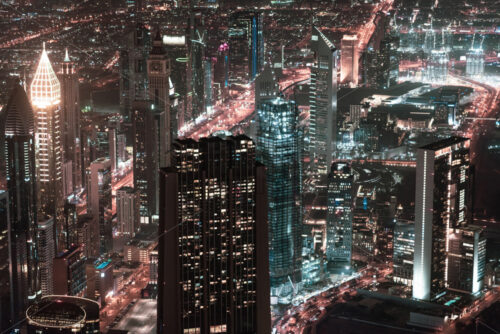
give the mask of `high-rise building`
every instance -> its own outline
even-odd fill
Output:
[[[41,280],[41,286],[42,296],[45,296],[53,294],[53,261],[55,256],[54,225],[54,217],[49,217],[43,218],[39,216],[37,229],[38,247],[38,262]]]
[[[191,107],[190,114],[187,121],[196,119],[197,117],[205,112],[205,67],[206,45],[207,40],[206,33],[203,22],[203,17],[201,12],[191,13],[189,32],[190,36],[189,45],[190,55],[188,72],[190,75]]]
[[[466,74],[473,77],[476,76],[481,76],[484,72],[484,54],[483,49],[479,48],[477,49],[471,49],[467,52],[466,57]]]
[[[359,59],[358,50],[358,40],[356,35],[344,35],[341,41],[341,71],[340,82],[344,84],[349,84],[353,86],[358,86],[358,77],[359,67],[358,63]]]
[[[157,179],[158,162],[157,153],[158,153],[157,146],[157,131],[153,111],[151,109],[149,101],[135,101],[133,105],[132,115],[134,140],[133,149],[134,189],[138,190],[140,194],[140,212],[141,220],[146,222],[154,215],[158,213],[157,198],[158,194]]]
[[[0,331],[6,331],[14,322],[15,318],[13,304],[11,303],[13,295],[11,290],[10,277],[10,268],[9,264],[10,260],[9,245],[9,225],[10,221],[9,214],[9,209],[8,192],[0,189],[0,268]]]
[[[270,325],[267,209],[265,178],[265,169],[255,161],[255,146],[247,136],[222,138],[214,137],[202,139],[198,142],[188,139],[175,142],[172,167],[160,170],[160,195],[161,199],[158,284],[158,333],[270,333]]]
[[[61,85],[62,125],[62,135],[63,157],[64,161],[71,161],[71,172],[70,176],[72,181],[72,189],[78,189],[82,187],[80,140],[80,108],[79,83],[75,63],[71,60],[67,49],[66,48],[65,57],[61,65],[61,69],[59,76]]]
[[[412,286],[415,239],[415,227],[414,222],[402,221],[398,221],[394,228],[394,239],[393,262],[393,281],[396,283],[400,283],[408,286]]]
[[[86,297],[95,300],[99,301],[101,305],[106,305],[106,299],[113,291],[113,265],[110,259],[107,260],[87,261],[86,266],[85,273],[86,271],[87,284]]]
[[[148,71],[148,82],[149,100],[151,100],[154,106],[155,117],[157,120],[158,142],[158,163],[160,167],[166,167],[170,166],[170,150],[173,132],[170,109],[169,79],[171,70],[169,58],[167,56],[159,30],[158,30],[155,38],[153,42],[153,47],[150,53],[147,61]]]
[[[473,225],[457,228],[452,231],[449,237],[448,268],[448,288],[451,289],[474,294],[479,292],[483,289],[485,270],[486,246],[486,237],[482,227]]]
[[[353,174],[349,165],[344,163],[334,163],[331,168],[328,178],[328,184],[327,197],[328,209],[326,227],[326,254],[329,264],[336,266],[340,265],[345,266],[350,266],[351,260],[352,245],[353,193]]]
[[[99,232],[100,245],[98,254],[104,254],[111,250],[112,246],[112,204],[111,181],[112,177],[110,160],[106,158],[100,158],[92,162],[87,171],[87,198],[88,212],[93,216],[93,223]],[[92,253],[97,254],[94,249]]]
[[[10,274],[12,304],[10,305],[14,316],[13,322],[22,318],[29,302],[34,300],[41,295],[37,256],[37,203],[35,153],[35,129],[33,111],[23,87],[16,85],[3,112],[4,127],[1,132],[4,137],[5,167],[7,191],[8,191],[9,219],[8,224],[9,234]]]
[[[145,100],[148,96],[147,86],[148,86],[147,60],[150,49],[151,49],[150,34],[149,30],[141,23],[137,23],[136,27],[127,34],[127,43],[124,49],[120,51],[120,106],[122,114],[128,119],[131,117],[132,105],[135,100]]]
[[[133,237],[139,228],[140,222],[139,208],[140,210],[140,196],[138,191],[133,188],[129,187],[122,187],[116,191],[116,206],[117,210],[118,232],[122,235],[126,236]]]
[[[56,244],[58,248],[64,247],[63,208],[64,204],[62,179],[63,175],[62,126],[61,89],[60,83],[51,65],[44,45],[41,57],[30,88],[31,100],[35,116],[35,139],[37,175],[38,212],[42,216],[54,216],[56,227]]]
[[[469,153],[470,139],[455,137],[451,137],[422,147],[417,150],[417,159],[415,213],[415,245],[413,279],[413,297],[417,299],[428,300],[435,298],[449,286],[448,274],[449,262],[448,254],[450,245],[450,236],[453,229],[461,227],[466,224],[468,198],[470,190],[469,179]]]
[[[446,82],[448,73],[448,68],[449,56],[447,51],[443,50],[432,50],[429,61],[428,61],[426,70],[427,80],[430,82]]]
[[[53,293],[57,295],[83,296],[86,286],[86,277],[85,266],[86,258],[83,253],[82,247],[77,245],[72,245],[71,247],[62,253],[55,257],[53,264]]]
[[[311,70],[310,101],[310,125],[309,129],[311,162],[313,166],[313,172],[320,175],[326,175],[331,164],[332,156],[336,146],[337,120],[337,50],[333,44],[316,26],[312,28],[311,47],[314,54],[314,60]]]
[[[301,250],[302,204],[301,197],[302,173],[301,146],[302,134],[298,127],[299,111],[294,101],[286,101],[282,97],[260,103],[258,107],[257,157],[258,161],[266,166],[266,174],[269,208],[269,234],[270,244],[269,257],[272,294],[277,295],[279,290],[284,294],[293,290],[288,282],[290,278],[294,284],[302,280],[301,274],[302,254]]]
[[[279,96],[279,85],[272,70],[270,66],[266,66],[262,72],[256,77],[255,82],[255,105],[257,110],[261,102],[274,99]]]
[[[229,39],[228,43],[229,47],[229,84],[246,84],[251,80],[260,72],[264,65],[264,43],[262,26],[263,22],[262,14],[255,12],[250,12],[240,11],[232,14],[229,19],[228,35]]]
[[[78,240],[77,244],[82,245],[85,257],[91,259],[95,259],[99,257],[100,253],[100,245],[99,228],[99,224],[95,223],[94,218],[91,214],[79,215],[78,219],[77,232]]]

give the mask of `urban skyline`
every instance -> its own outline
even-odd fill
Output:
[[[20,2],[9,0],[2,3],[0,53],[0,333],[210,333],[398,333],[421,331],[463,334],[499,331],[500,291],[500,173],[500,62],[499,5],[493,0],[456,1],[368,0],[303,1],[295,0],[174,0],[26,0]]]

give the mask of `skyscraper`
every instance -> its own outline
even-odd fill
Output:
[[[149,98],[154,104],[154,112],[158,120],[157,123],[159,149],[158,162],[160,167],[165,167],[170,166],[170,148],[172,141],[173,132],[170,109],[169,89],[170,65],[170,61],[167,56],[159,30],[158,30],[155,38],[153,42],[153,47],[150,53],[147,61],[148,71],[148,79],[149,83],[148,88],[149,94]]]
[[[261,70],[264,65],[264,44],[262,28],[262,14],[255,12],[237,12],[232,14],[229,20],[228,34],[229,38],[229,80],[230,84],[245,84],[254,78]]]
[[[150,38],[150,32],[143,24],[137,23],[134,29],[127,34],[127,43],[125,47],[120,53],[120,106],[122,114],[129,120],[131,116],[132,105],[135,100],[143,100],[147,99],[148,93],[147,86],[148,82],[147,65],[146,60],[151,49]]]
[[[38,223],[37,231],[38,243],[38,261],[40,273],[42,295],[45,296],[53,294],[53,260],[55,256],[54,225],[54,217],[41,218],[40,216]]]
[[[133,237],[139,228],[140,220],[139,216],[140,200],[139,192],[130,187],[122,187],[116,191],[116,202],[117,212],[118,228],[118,232],[124,236]]]
[[[111,163],[109,159],[105,158],[100,158],[92,162],[87,171],[87,202],[88,210],[93,218],[92,223],[99,232],[100,245],[98,250],[93,249],[92,254],[97,257],[110,251],[112,247],[112,211],[111,174]]]
[[[349,84],[354,86],[358,86],[358,75],[359,67],[358,63],[359,59],[358,50],[358,40],[356,35],[344,35],[341,41],[341,75],[340,79],[341,83]]]
[[[59,77],[61,84],[61,104],[63,109],[62,116],[62,129],[63,157],[65,162],[71,161],[71,176],[73,189],[78,189],[82,187],[81,171],[80,132],[80,108],[79,85],[75,63],[71,60],[67,49],[66,48],[65,57],[61,65],[61,70]]]
[[[352,242],[352,222],[353,216],[352,212],[353,206],[353,176],[350,166],[344,163],[334,163],[331,168],[328,178],[328,192],[327,197],[328,209],[326,227],[326,254],[329,264],[349,266],[351,262]]]
[[[82,246],[73,245],[55,258],[53,264],[53,292],[55,295],[59,295],[82,296],[86,288],[86,281],[85,266],[86,258],[83,254]]]
[[[266,173],[269,207],[269,229],[270,249],[269,254],[271,286],[273,290],[272,294],[277,294],[278,289],[285,293],[290,291],[289,278],[295,283],[301,282],[301,268],[302,260],[301,245],[302,207],[301,196],[302,174],[301,151],[301,132],[298,128],[298,119],[299,113],[295,102],[287,101],[282,98],[275,99],[262,102],[258,107],[257,160],[266,166]]]
[[[470,187],[469,182],[469,153],[470,139],[455,137],[451,137],[422,147],[417,150],[416,197],[415,204],[415,246],[413,276],[413,297],[418,299],[429,300],[434,298],[445,290],[449,286],[448,275],[449,260],[448,255],[450,245],[449,240],[452,229],[461,227],[466,224],[468,196]]]
[[[313,172],[321,175],[326,175],[330,166],[334,149],[336,148],[337,120],[337,50],[333,44],[316,26],[312,28],[311,47],[314,53],[314,62],[311,68],[310,107],[310,129],[309,127],[311,161],[313,166]]]
[[[189,48],[190,52],[189,67],[190,78],[191,100],[191,111],[190,119],[195,119],[200,115],[205,112],[205,64],[206,42],[206,31],[203,26],[203,20],[202,13],[198,12],[190,15],[190,33]]]
[[[11,266],[10,275],[12,303],[11,308],[14,315],[13,322],[21,319],[28,304],[41,295],[40,282],[37,259],[37,197],[36,182],[34,122],[33,111],[23,87],[16,85],[4,110],[4,128],[2,132],[5,140],[5,164],[9,209],[9,226],[10,262]]]
[[[14,322],[14,318],[13,299],[13,295],[11,290],[10,277],[10,268],[9,263],[10,259],[9,244],[9,222],[10,224],[9,212],[8,191],[0,190],[0,263],[3,263],[0,266],[0,331],[6,331]]]
[[[50,62],[44,45],[41,57],[30,88],[31,100],[35,114],[35,138],[37,177],[38,210],[41,216],[54,216],[56,227],[56,243],[58,247],[64,247],[64,226],[62,217],[64,204],[63,195],[63,185],[62,181],[63,171],[62,130],[61,85]]]
[[[141,219],[148,220],[152,215],[156,215],[158,211],[157,206],[157,194],[158,190],[157,183],[158,157],[157,142],[158,136],[153,112],[150,101],[135,101],[133,105],[132,114],[134,142],[133,147],[134,188],[140,192],[140,213]]]
[[[240,136],[223,139],[216,137],[202,139],[198,142],[190,139],[180,140],[174,144],[173,167],[160,170],[161,207],[160,216],[160,236],[158,249],[159,261],[158,333],[270,333],[270,328],[267,208],[264,167],[255,162],[255,146],[248,137]]]
[[[483,288],[485,272],[486,246],[486,238],[484,229],[476,225],[471,225],[454,229],[449,236],[448,271],[448,279],[449,289],[475,294],[480,292]]]

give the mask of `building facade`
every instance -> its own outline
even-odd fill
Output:
[[[289,279],[296,283],[301,281],[302,254],[301,249],[302,203],[301,198],[302,176],[301,145],[302,134],[298,127],[299,112],[295,103],[281,98],[277,98],[260,103],[258,107],[257,160],[266,166],[266,173],[269,207],[269,231],[270,245],[269,254],[271,286],[273,290],[272,294],[277,294],[279,289],[282,293],[291,292],[292,288],[289,283]],[[285,285],[286,289],[281,288]]]
[[[326,254],[329,264],[348,266],[351,264],[353,217],[353,182],[354,178],[350,166],[344,163],[334,163],[331,168],[328,178],[328,188],[327,192],[328,200],[328,209],[326,227]]]
[[[413,279],[413,297],[417,299],[430,300],[441,294],[449,285],[448,276],[449,258],[448,260],[449,239],[452,229],[466,226],[467,206],[470,189],[469,180],[469,153],[470,139],[455,137],[451,137],[422,147],[417,150],[417,160],[415,214],[415,245]]]
[[[38,221],[37,231],[38,245],[38,263],[39,267],[42,297],[53,294],[53,261],[55,256],[54,223],[54,219],[51,217],[44,218],[40,217]]]
[[[356,35],[344,35],[341,41],[341,72],[340,81],[344,84],[348,84],[352,86],[358,86],[359,65],[358,44],[358,40]]]
[[[82,188],[81,158],[80,141],[80,107],[79,84],[75,63],[71,59],[66,48],[65,57],[61,65],[61,70],[59,76],[61,87],[62,122],[63,128],[62,132],[63,154],[64,161],[71,161],[71,176],[73,190]]]
[[[264,167],[255,162],[255,145],[247,136],[222,138],[217,137],[205,138],[197,142],[191,139],[181,140],[174,144],[174,167],[160,170],[160,196],[161,200],[158,281],[158,333],[270,333],[270,325],[267,208]]]
[[[9,245],[9,261],[12,269],[9,269],[10,293],[12,297],[10,307],[14,317],[13,322],[23,318],[28,303],[39,297],[41,293],[37,254],[38,247],[37,238],[37,199],[35,149],[35,127],[34,114],[25,91],[22,86],[16,85],[3,111],[4,117],[4,126],[1,133],[4,137],[5,166],[7,191],[4,196],[8,196],[6,203],[8,202],[9,220],[1,222],[7,225],[7,241]]]
[[[83,296],[86,288],[86,278],[85,267],[86,257],[84,256],[82,246],[73,245],[68,249],[54,258],[53,269],[53,293],[57,295]]]
[[[116,206],[117,210],[118,232],[124,236],[133,237],[138,230],[140,225],[140,217],[139,213],[140,205],[140,197],[139,192],[130,187],[123,187],[118,189],[116,193]]]
[[[110,251],[112,247],[112,203],[111,182],[112,178],[111,171],[111,163],[109,159],[105,158],[100,158],[92,162],[87,171],[87,200],[88,212],[93,216],[93,223],[99,233],[99,249],[93,249],[90,253],[97,257]]]
[[[314,173],[321,175],[326,175],[331,164],[332,156],[336,147],[337,119],[337,50],[331,41],[317,28],[313,26],[311,41],[311,47],[314,53],[314,61],[311,69],[310,100],[310,125],[309,129],[310,145],[309,151]]]
[[[63,193],[63,132],[61,98],[61,88],[60,83],[53,69],[44,46],[39,63],[30,87],[31,103],[34,109],[35,119],[35,139],[37,175],[38,210],[40,215],[54,217],[56,226],[56,242],[58,247],[64,247],[65,242],[63,221],[62,217],[64,204]]]

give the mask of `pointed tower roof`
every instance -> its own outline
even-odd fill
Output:
[[[160,29],[158,28],[154,39],[153,42],[153,46],[150,54],[155,55],[165,55],[166,53],[166,51],[163,45],[163,41],[161,36]]]
[[[32,105],[37,108],[44,108],[60,103],[61,95],[60,83],[53,69],[45,49],[45,43],[44,43],[41,57],[30,88],[31,98]]]
[[[66,47],[65,51],[65,55],[64,62],[69,62],[71,61],[69,57],[68,49]]]
[[[34,131],[34,120],[33,111],[25,91],[20,84],[16,84],[10,96],[4,111],[5,136],[28,135],[33,135]]]

